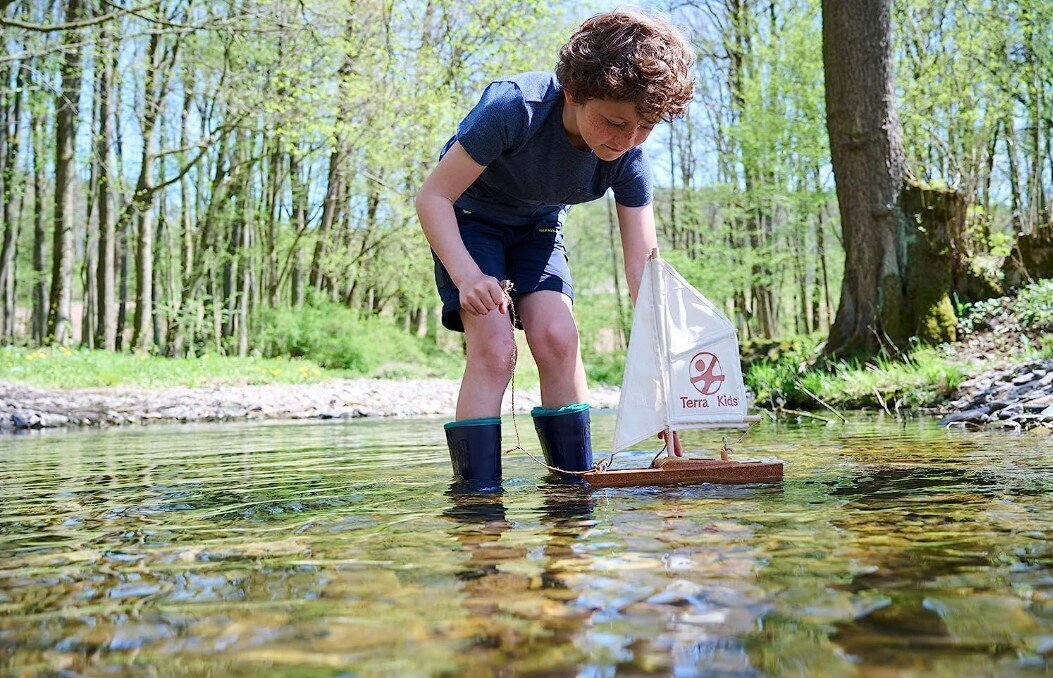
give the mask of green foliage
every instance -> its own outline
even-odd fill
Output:
[[[622,334],[622,329],[617,316],[619,311],[613,294],[593,294],[581,294],[575,304],[575,313],[579,328],[582,355],[587,375],[591,383],[620,384],[624,367],[626,346]],[[624,309],[626,323],[632,323],[627,302]]]
[[[748,369],[752,365],[766,362],[771,363],[779,362],[786,358],[803,363],[810,362],[818,355],[823,338],[819,333],[810,335],[796,335],[773,340],[768,340],[757,338],[745,340],[740,340],[740,352],[744,369]]]
[[[1013,302],[1012,307],[1017,313],[1023,326],[1038,331],[1053,331],[1053,279],[1045,279],[1022,288]]]
[[[1037,349],[1038,357],[1047,359],[1053,357],[1053,334],[1048,334],[1040,338]]]
[[[991,328],[1010,321],[1028,336],[1040,336],[1053,331],[1053,279],[1044,279],[1026,286],[1018,290],[1015,296],[1000,297],[975,303],[965,308],[959,324],[959,331],[965,334]]]
[[[993,232],[989,238],[989,246],[991,254],[1002,259],[1006,258],[1011,253],[1015,240],[1011,234],[1002,232]]]
[[[389,322],[373,346],[355,345],[293,321],[288,308],[294,284],[309,278],[324,297],[388,316],[435,309],[431,254],[416,224],[412,196],[435,165],[438,151],[489,80],[521,71],[553,68],[558,47],[584,15],[607,7],[532,0],[305,2],[252,5],[216,1],[191,22],[201,29],[159,34],[162,60],[144,59],[154,24],[136,13],[114,19],[118,102],[142,102],[146,83],[169,83],[158,114],[155,185],[164,186],[148,204],[156,213],[154,305],[163,344],[173,323],[181,324],[182,346],[219,352],[240,346],[238,330],[247,326],[262,353],[312,355],[360,373],[399,373],[407,367],[383,368],[387,361],[448,374],[450,360]],[[665,6],[698,51],[696,100],[685,119],[660,126],[646,146],[655,169],[655,208],[663,256],[732,318],[744,336],[809,331],[830,323],[844,262],[825,124],[819,0],[776,0],[769,3],[682,3]],[[957,186],[971,191],[965,248],[997,259],[1009,253],[1016,230],[1008,227],[1050,194],[1044,176],[1041,113],[1050,109],[1052,49],[1042,30],[1053,21],[1051,0],[1000,5],[972,0],[949,4],[907,0],[893,4],[898,106],[912,171],[932,186]],[[617,230],[607,200],[574,209],[566,225],[586,367],[594,381],[619,382],[629,306]],[[34,195],[52,196],[53,154],[33,153],[44,160],[42,185],[29,187],[30,123],[43,122],[42,149],[53,148],[54,91],[62,55],[46,46],[57,34],[9,28],[14,53],[39,54],[19,125],[26,163],[16,163],[15,196],[22,196],[15,275],[17,316],[26,316],[37,277],[50,277],[49,257],[40,276],[32,271]],[[129,203],[139,154],[124,153],[115,184],[117,204]],[[88,69],[77,124],[86,133],[94,128],[96,69]],[[47,2],[21,3],[27,21],[46,23],[55,20]],[[122,127],[132,149],[139,148],[143,106],[130,106],[132,124]],[[77,143],[77,171],[86,178],[94,173],[87,133]],[[254,289],[246,323],[236,322],[242,275]],[[95,221],[82,212],[75,218],[77,243],[92,243]],[[181,21],[182,4],[166,0],[151,12]],[[91,204],[92,182],[78,183],[77,209]],[[323,201],[331,194],[332,222],[322,229]],[[128,269],[128,299],[135,299],[135,258]],[[761,327],[759,309],[770,309],[771,327]],[[51,204],[44,200],[43,225],[50,231]],[[98,64],[103,55],[84,51],[85,63]],[[74,270],[85,270],[82,246]],[[1045,323],[1040,311],[1026,322]],[[80,36],[93,43],[94,27]]]
[[[787,352],[775,360],[755,363],[748,368],[743,378],[756,395],[757,404],[767,407],[785,407],[795,409],[815,409],[821,407],[819,399],[838,409],[863,407],[912,408],[928,406],[947,396],[969,376],[969,365],[943,356],[937,348],[923,347],[897,358],[883,356],[871,362],[848,361],[809,364],[814,352]]]
[[[351,375],[383,377],[410,376],[415,377],[438,376],[453,376],[459,362],[458,356],[406,332],[388,319],[366,316],[355,310],[334,303],[321,303],[296,309],[264,311],[254,331],[253,343],[265,356],[309,357],[323,367],[348,371]]]
[[[977,242],[983,248],[983,233],[990,233],[992,247],[1003,257],[1008,254],[1006,238],[1018,230],[1020,214],[1005,208],[1009,193],[1020,190],[1026,204],[1028,192],[1046,192],[1033,176],[1032,185],[1007,186],[1009,169],[1020,161],[1008,155],[1041,153],[1037,135],[1028,137],[1028,129],[1049,105],[1052,81],[1037,76],[1053,69],[1053,44],[1046,37],[1053,14],[1053,3],[1043,0],[991,4],[980,0],[935,4],[921,0],[903,0],[892,4],[892,35],[896,42],[896,79],[907,160],[917,178],[931,185],[949,185],[966,192],[969,202],[979,205],[968,217],[969,226],[984,225]],[[1002,199],[993,198],[990,181],[1001,185]]]
[[[598,384],[620,386],[623,378],[626,357],[624,352],[607,351],[609,352],[595,352],[583,357],[586,373],[589,384]]]

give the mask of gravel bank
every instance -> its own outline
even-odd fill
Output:
[[[372,417],[453,415],[459,381],[453,380],[392,380],[358,379],[299,385],[285,384],[152,389],[120,388],[55,390],[33,388],[18,384],[0,382],[0,432],[63,427],[94,427],[165,422],[208,422],[271,419],[322,419]],[[595,408],[616,407],[619,393],[618,388],[601,386],[592,388],[590,402]],[[518,389],[515,397],[516,411],[526,411],[540,403],[539,391]],[[510,412],[510,398],[506,395],[503,411]]]
[[[452,416],[459,382],[455,380],[397,380],[355,379],[300,385],[285,384],[147,389],[137,388],[63,389],[40,389],[0,381],[0,433],[36,429],[74,427],[97,427],[152,423],[242,421],[268,419],[319,419],[415,416]],[[941,424],[974,428],[1006,427],[1018,430],[1037,429],[1053,430],[1053,360],[1039,360],[985,372],[961,384],[955,400],[943,406]],[[599,385],[591,390],[590,403],[596,408],[617,407],[619,388]],[[537,389],[519,389],[516,394],[516,411],[524,412],[541,403]],[[511,411],[510,398],[507,394],[502,412]]]
[[[1037,360],[1015,366],[987,371],[963,383],[958,390],[958,398],[944,408],[950,412],[941,419],[941,424],[974,428],[998,427],[1018,430],[1039,429],[1053,430],[1053,360]]]

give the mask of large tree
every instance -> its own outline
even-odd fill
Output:
[[[906,214],[903,200],[922,189],[906,185],[908,170],[901,125],[895,103],[889,0],[861,0],[857,2],[823,0],[823,53],[827,125],[846,256],[839,306],[826,348],[829,355],[859,354],[872,356],[882,348],[902,347],[912,336],[935,341],[954,338],[953,310],[946,292],[950,289],[949,240],[954,231],[945,224],[933,224],[934,228],[921,228],[913,208]],[[924,207],[943,196],[929,192],[910,202]]]

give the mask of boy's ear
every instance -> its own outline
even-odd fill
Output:
[[[564,88],[565,102],[569,104],[575,105],[579,103],[574,98],[572,94],[568,89]]]

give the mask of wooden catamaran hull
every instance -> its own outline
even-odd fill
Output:
[[[723,461],[717,460],[664,458],[657,462],[657,468],[596,471],[583,474],[583,479],[594,487],[625,487],[671,485],[686,485],[707,483],[724,484],[764,483],[782,482],[783,477],[783,463],[778,461]]]

